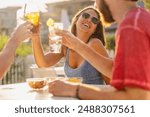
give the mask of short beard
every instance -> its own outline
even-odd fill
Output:
[[[107,4],[104,0],[101,0],[101,2],[99,6],[98,5],[98,9],[99,9],[103,16],[104,20],[105,23],[110,24],[116,21],[114,20],[110,10]]]

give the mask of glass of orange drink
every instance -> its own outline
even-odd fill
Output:
[[[37,28],[39,24],[39,20],[40,16],[39,10],[37,4],[35,0],[29,0],[24,6],[24,20],[30,21],[33,25],[34,26],[32,30],[33,33],[36,33],[37,32]]]
[[[39,12],[29,12],[31,13],[26,13],[24,16],[25,19],[31,22],[34,26],[38,26],[39,22],[39,15],[40,17]]]

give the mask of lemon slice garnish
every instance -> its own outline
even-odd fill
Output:
[[[51,18],[49,18],[46,23],[48,27],[49,26],[53,26],[54,24],[54,20]]]

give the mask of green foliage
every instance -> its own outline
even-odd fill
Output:
[[[32,54],[32,49],[31,45],[30,45],[26,43],[22,43],[17,49],[16,52],[16,56],[26,56],[30,54]]]
[[[7,42],[8,38],[8,36],[4,35],[0,35],[0,52],[2,50],[4,46]]]
[[[111,50],[115,50],[115,38],[114,34],[107,34],[106,37],[106,49]]]
[[[30,44],[26,43],[24,43],[20,44],[21,45],[17,48],[16,52],[16,56],[22,56],[23,57],[28,55],[32,53],[32,48]],[[3,47],[4,47],[8,40],[8,36],[6,35],[0,35],[0,51],[2,51]]]

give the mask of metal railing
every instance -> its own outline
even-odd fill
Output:
[[[25,65],[24,58],[20,57],[17,57],[14,62],[11,66],[9,70],[5,76],[4,77],[2,81],[1,80],[1,84],[9,84],[23,82],[25,81]]]

